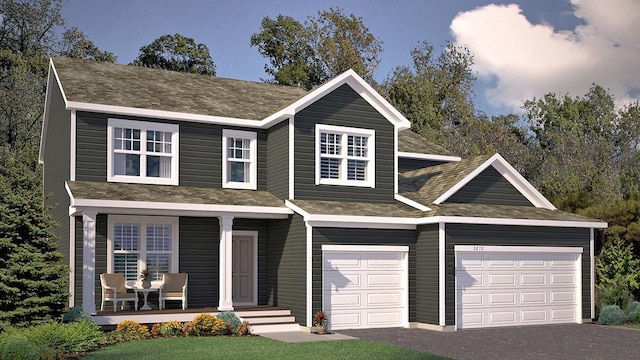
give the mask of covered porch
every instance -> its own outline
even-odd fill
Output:
[[[190,321],[198,314],[205,312],[212,313],[240,310],[245,311],[265,311],[264,306],[257,305],[276,304],[267,300],[263,288],[258,299],[258,276],[262,285],[267,277],[262,270],[258,275],[258,236],[264,249],[266,242],[266,228],[247,231],[253,224],[275,220],[287,219],[292,211],[284,206],[284,202],[266,191],[188,188],[152,185],[70,182],[67,187],[71,202],[69,213],[76,238],[71,240],[71,244],[77,249],[71,261],[71,306],[80,305],[93,315],[99,325],[113,325],[127,319],[145,323],[154,323],[166,320]],[[119,272],[114,243],[119,247],[113,224],[142,222],[140,240],[143,245],[145,227],[172,218],[169,228],[172,233],[173,246],[170,260],[172,268],[168,272],[189,272],[189,279],[186,310],[179,309],[139,311],[106,311],[98,311],[101,299],[100,273]],[[244,258],[235,257],[235,265],[251,262],[253,275],[242,286],[251,288],[252,297],[238,301],[235,289],[240,289],[237,265],[234,269],[234,249],[237,237],[253,238],[253,254]],[[128,280],[147,267],[144,256],[139,257],[129,265]],[[242,313],[250,317],[256,313]]]

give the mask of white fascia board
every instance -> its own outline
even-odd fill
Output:
[[[454,245],[454,252],[506,252],[529,253],[583,253],[583,247],[558,247],[536,246],[511,246],[507,245],[503,246],[463,245]]]
[[[438,161],[451,162],[456,162],[461,161],[461,157],[455,156],[440,155],[432,154],[417,153],[407,152],[398,152],[398,157],[407,158],[426,160]]]
[[[298,206],[292,203],[288,200],[285,200],[285,206],[293,211],[298,214],[302,216],[304,221],[308,221],[310,214]]]
[[[396,200],[410,206],[422,211],[431,211],[432,209],[422,204],[410,199],[398,194],[394,195],[395,200]]]
[[[317,88],[277,113],[262,120],[271,122],[285,118],[291,114],[295,114],[329,93],[344,84],[347,84],[395,126],[400,130],[402,130],[410,128],[410,122],[397,110],[379,94],[364,80],[354,71],[350,69]]]
[[[540,193],[500,155],[497,153],[490,158],[478,167],[468,175],[434,201],[435,204],[441,204],[490,166],[492,166],[524,196],[535,206],[539,208],[544,208],[552,210],[556,210],[555,206],[550,202]]]
[[[470,224],[491,225],[505,225],[528,226],[553,227],[595,228],[605,228],[609,225],[605,222],[585,222],[577,221],[555,220],[542,220],[526,219],[504,218],[461,217],[450,216],[436,216],[417,219],[417,225],[430,224],[442,222],[445,223]]]
[[[391,246],[385,245],[337,245],[325,244],[320,247],[323,252],[327,251],[338,252],[400,252],[409,253],[409,246],[395,245],[397,246],[389,245]]]

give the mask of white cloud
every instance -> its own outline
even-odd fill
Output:
[[[571,31],[557,31],[549,24],[532,24],[524,15],[518,5],[489,5],[458,14],[451,23],[451,29],[458,45],[467,45],[475,57],[475,68],[481,77],[491,79],[493,86],[486,90],[487,101],[494,106],[505,106],[520,112],[524,100],[539,97],[550,92],[559,94],[584,95],[594,82],[608,88],[619,102],[628,102],[635,99],[631,97],[630,91],[640,89],[640,3],[636,0],[572,0],[575,9],[574,15],[584,21],[584,25],[580,25]]]

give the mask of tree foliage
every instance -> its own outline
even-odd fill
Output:
[[[347,15],[339,8],[330,8],[329,10],[319,11],[316,17],[308,17],[304,24],[288,16],[279,15],[275,20],[268,17],[262,19],[260,32],[251,35],[250,44],[258,47],[259,53],[270,61],[265,66],[265,72],[273,77],[265,81],[286,85],[298,86],[310,89],[351,68],[366,80],[371,82],[380,62],[379,55],[382,51],[382,42],[370,32],[364,23],[363,19],[352,14]]]
[[[179,34],[173,35],[164,35],[155,40],[151,43],[140,48],[140,52],[136,59],[132,62],[132,65],[163,69],[205,75],[215,75],[215,65],[211,57],[210,52],[207,46],[200,43],[196,43],[193,38],[186,37]]]
[[[60,263],[62,256],[56,249],[56,239],[51,230],[53,223],[51,218],[45,214],[44,203],[40,181],[41,175],[37,169],[35,156],[21,152],[15,153],[5,146],[0,148],[0,161],[3,165],[0,169],[0,324],[10,324],[16,326],[24,326],[60,317],[68,299],[68,268]]]
[[[116,63],[117,58],[113,53],[106,51],[102,51],[80,31],[79,31],[77,27],[73,27],[64,32],[60,46],[60,50],[57,51],[58,55],[65,57],[77,58],[87,60],[103,62]]]

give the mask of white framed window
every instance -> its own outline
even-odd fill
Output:
[[[317,124],[316,129],[316,168],[316,185],[322,184],[371,187],[375,187],[375,130],[325,125]]]
[[[118,119],[109,119],[107,130],[108,145],[107,168],[107,182],[121,182],[155,184],[172,185],[178,185],[178,149],[179,129],[178,125],[146,122]]]
[[[144,268],[150,271],[153,280],[162,280],[162,273],[174,273],[179,272],[178,261],[178,218],[172,217],[142,217],[110,215],[108,219],[107,250],[107,267],[109,273],[123,273],[127,281],[139,280],[140,273]]]
[[[257,134],[253,132],[234,130],[223,130],[222,147],[222,162],[223,166],[222,171],[222,184],[223,188],[251,189],[253,190],[257,189]]]

